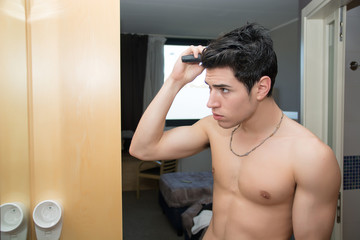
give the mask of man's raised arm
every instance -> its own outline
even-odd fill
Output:
[[[206,135],[200,124],[196,124],[190,127],[181,127],[164,132],[164,128],[167,114],[176,95],[186,84],[192,81],[203,71],[203,67],[196,63],[183,63],[180,56],[174,67],[172,72],[158,93],[144,113],[139,123],[132,140],[129,151],[131,155],[143,160],[161,160],[178,158],[193,154],[203,149],[207,139]],[[195,57],[204,50],[202,46],[195,47],[191,45],[182,55],[194,54]]]

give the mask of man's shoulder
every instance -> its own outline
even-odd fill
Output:
[[[234,129],[232,128],[225,128],[221,127],[217,121],[211,115],[201,119],[196,123],[197,127],[201,128],[206,133],[209,138],[209,141],[215,141],[215,142],[219,141],[224,138],[229,138],[232,130]]]
[[[329,161],[336,161],[335,156],[331,148],[312,132],[303,126],[298,123],[290,122],[288,125],[288,131],[284,134],[286,135],[285,139],[289,142],[293,158],[296,163],[295,165],[307,165],[314,166],[315,163],[324,164]]]
[[[207,116],[199,120],[194,124],[191,127],[195,129],[200,129],[205,133],[209,136],[214,130],[215,129],[218,127],[215,120],[211,117],[213,116]]]
[[[293,163],[294,169],[295,179],[299,180],[302,176],[303,179],[314,179],[323,175],[324,169],[331,172],[337,172],[339,167],[334,153],[332,149],[318,137],[309,130],[302,126],[303,125],[298,124],[294,132],[295,134],[291,136],[292,148],[291,150],[293,158]]]
[[[296,149],[295,150],[299,151],[303,154],[317,155],[318,154],[327,154],[332,152],[331,148],[321,140],[321,139],[308,129],[296,122],[295,123],[291,123],[293,131],[289,131],[289,135],[293,142]]]
[[[324,143],[313,133],[302,125],[290,119],[287,123],[283,132],[283,136],[290,141],[294,143],[294,146],[302,148],[305,146],[313,146],[315,145],[319,147],[323,147]]]
[[[218,126],[216,119],[215,121],[211,114],[210,116],[209,114],[209,116],[207,116],[199,120],[196,124],[200,126],[208,131],[212,131],[217,129],[219,128],[219,124]]]

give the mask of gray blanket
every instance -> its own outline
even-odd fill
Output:
[[[183,207],[192,205],[200,200],[205,198],[212,197],[213,177],[211,172],[176,172],[174,173],[169,173],[161,175],[159,183],[160,185],[160,190],[166,202],[169,207]]]

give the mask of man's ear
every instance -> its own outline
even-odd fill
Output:
[[[271,81],[270,77],[266,76],[264,76],[258,81],[257,86],[258,84],[257,93],[257,99],[260,100],[265,99],[267,95],[270,90],[271,86]]]

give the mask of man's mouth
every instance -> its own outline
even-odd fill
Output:
[[[216,120],[221,120],[223,117],[224,116],[214,113],[213,114],[213,118]]]

